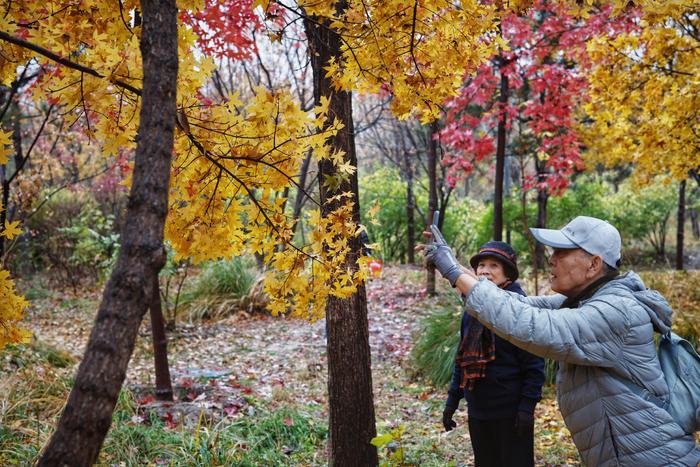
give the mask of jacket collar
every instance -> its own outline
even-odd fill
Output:
[[[618,270],[614,270],[609,273],[601,277],[592,283],[577,295],[576,296],[567,298],[559,308],[577,308],[580,306],[581,302],[589,299],[603,286],[620,275]]]

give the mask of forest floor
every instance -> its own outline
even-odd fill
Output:
[[[156,402],[146,389],[154,384],[152,352],[148,319],[144,321],[129,368],[126,385],[132,392],[140,411],[127,422],[131,424],[147,423],[146,409],[165,420],[165,428],[176,430],[180,426],[200,428],[203,420],[225,424],[264,412],[270,413],[291,408],[301,411],[322,425],[327,419],[327,370],[323,320],[312,323],[295,319],[237,312],[220,320],[178,324],[177,330],[169,335],[169,360],[178,402],[172,406]],[[455,415],[458,428],[446,434],[441,425],[441,414],[446,394],[444,388],[436,389],[414,374],[410,353],[421,321],[435,306],[436,298],[426,297],[421,285],[425,275],[422,269],[406,267],[386,267],[381,278],[369,282],[367,287],[374,396],[378,434],[387,433],[400,425],[406,428],[397,444],[404,449],[406,463],[414,465],[473,465],[465,409]],[[28,325],[37,340],[72,355],[76,360],[64,370],[70,374],[74,372],[88,338],[101,293],[96,290],[76,297],[57,292],[44,293],[32,300]],[[557,409],[552,387],[545,387],[545,397],[536,410],[536,459],[538,465],[579,465],[578,456]],[[315,453],[299,463],[325,466],[328,460],[324,441],[315,444]],[[129,466],[129,460],[120,460],[118,453],[109,458]],[[283,423],[291,426],[295,421],[285,416]],[[388,452],[380,450],[380,459],[387,459]],[[248,449],[245,443],[237,443],[239,449]]]

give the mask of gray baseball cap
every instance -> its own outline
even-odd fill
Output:
[[[593,255],[600,256],[607,265],[615,269],[619,268],[621,253],[621,238],[617,229],[606,221],[586,216],[578,216],[571,221],[561,230],[530,228],[531,232],[537,241],[552,248],[569,249],[580,248]]]

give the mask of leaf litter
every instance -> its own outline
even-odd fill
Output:
[[[327,420],[327,366],[325,346],[325,325],[323,320],[312,323],[301,320],[239,311],[219,320],[179,323],[176,331],[168,333],[168,354],[176,403],[156,401],[152,394],[154,379],[149,319],[143,321],[124,385],[134,392],[140,407],[139,415],[132,418],[131,423],[147,423],[149,413],[155,413],[174,429],[180,424],[196,426],[202,416],[210,420],[253,416],[259,403],[271,411],[287,406],[301,406],[313,409],[317,417]],[[464,403],[455,416],[458,428],[446,434],[442,428],[441,414],[446,394],[446,388],[434,388],[414,374],[410,354],[420,322],[437,307],[437,298],[426,296],[423,286],[425,270],[414,266],[385,266],[382,277],[367,282],[369,336],[372,359],[373,390],[378,434],[383,434],[401,426],[405,427],[400,442],[406,453],[406,461],[418,465],[473,465],[473,455],[469,439]],[[87,342],[101,294],[98,289],[84,291],[80,297],[73,297],[68,293],[55,292],[33,302],[27,325],[40,340],[69,353],[77,359],[70,372],[74,372]],[[536,465],[581,465],[550,389],[536,410]],[[444,288],[440,293],[454,293]]]

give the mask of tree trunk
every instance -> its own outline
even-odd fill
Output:
[[[537,211],[536,228],[547,228],[547,204],[549,195],[546,190],[540,188],[540,184],[544,182],[546,175],[546,162],[540,159],[535,156],[535,166],[537,174],[537,184],[536,188],[537,192]],[[545,269],[546,265],[544,250],[544,245],[538,242],[535,242],[535,253],[536,267],[539,269]]]
[[[700,239],[700,223],[698,217],[698,212],[696,208],[692,208],[688,210],[690,216],[693,236],[694,239]]]
[[[176,108],[175,102],[178,61],[177,48],[177,9],[175,0],[141,0],[141,11],[143,18],[141,46],[143,61],[143,81],[142,104],[132,186],[127,206],[126,219],[121,235],[121,250],[113,272],[105,288],[95,323],[66,406],[50,441],[38,464],[42,466],[89,466],[96,462],[101,446],[111,423],[112,415],[135,343],[139,326],[153,295],[152,280],[165,263],[163,240],[164,225],[167,211],[168,189]]]
[[[547,224],[547,213],[548,193],[544,190],[537,190],[537,213],[536,228],[546,228]],[[535,256],[536,254],[537,267],[540,269],[545,269],[546,263],[544,252],[544,245],[539,242],[536,242],[536,249]]]
[[[404,157],[406,180],[406,197],[407,201],[406,205],[407,225],[407,262],[410,264],[415,264],[415,256],[414,252],[415,246],[415,197],[413,189],[414,180],[413,165],[412,167],[411,157],[404,151]]]
[[[435,212],[438,208],[437,181],[437,141],[435,137],[437,133],[437,122],[433,122],[429,128],[428,155],[428,162],[429,192],[429,200],[428,211],[430,215],[428,222],[432,224]],[[435,269],[434,265],[428,265],[427,269],[426,284],[426,289],[427,293],[433,295],[436,293],[435,282]],[[445,213],[442,213],[443,218]]]
[[[306,185],[306,181],[310,164],[312,154],[309,150],[304,160],[300,169],[299,180],[299,187],[297,190],[293,214],[293,219],[300,219],[301,213],[306,196],[305,190],[307,189]],[[294,226],[295,231],[300,222],[298,221]]]
[[[150,313],[153,345],[154,357],[155,379],[155,394],[157,399],[163,401],[173,401],[173,392],[169,368],[167,349],[167,340],[161,302],[160,288],[157,273],[152,279],[153,287],[150,306]]]
[[[329,466],[377,466],[378,460],[376,449],[370,442],[376,435],[367,313],[366,288],[362,284],[349,300],[329,297],[326,308],[328,373],[330,450]],[[329,120],[339,119],[345,127],[328,141],[334,151],[343,151],[345,160],[356,166],[357,162],[355,149],[351,93],[335,90],[324,69],[333,57],[337,62],[341,56],[339,35],[324,20],[317,18],[306,18],[305,27],[309,45],[309,53],[313,71],[315,104],[319,105],[322,96],[330,98]],[[335,190],[331,190],[322,183],[326,176],[336,175],[336,170],[330,159],[319,161],[319,187],[323,216],[336,207],[340,200],[330,203],[325,202],[334,195],[344,192],[352,192],[353,219],[359,223],[360,219],[357,171]],[[346,261],[346,267],[354,269],[362,248],[358,236],[350,239],[351,252]],[[343,0],[336,4],[339,10],[345,9],[347,5]]]
[[[502,241],[503,223],[503,193],[505,160],[506,138],[506,121],[507,117],[505,112],[508,100],[508,78],[504,71],[506,63],[502,55],[499,59],[499,66],[501,77],[500,83],[499,106],[499,117],[497,131],[496,164],[494,200],[494,223],[493,240]]]
[[[680,182],[679,188],[677,228],[676,257],[676,270],[684,270],[684,260],[683,256],[684,252],[684,235],[685,221],[686,189],[686,179]]]

